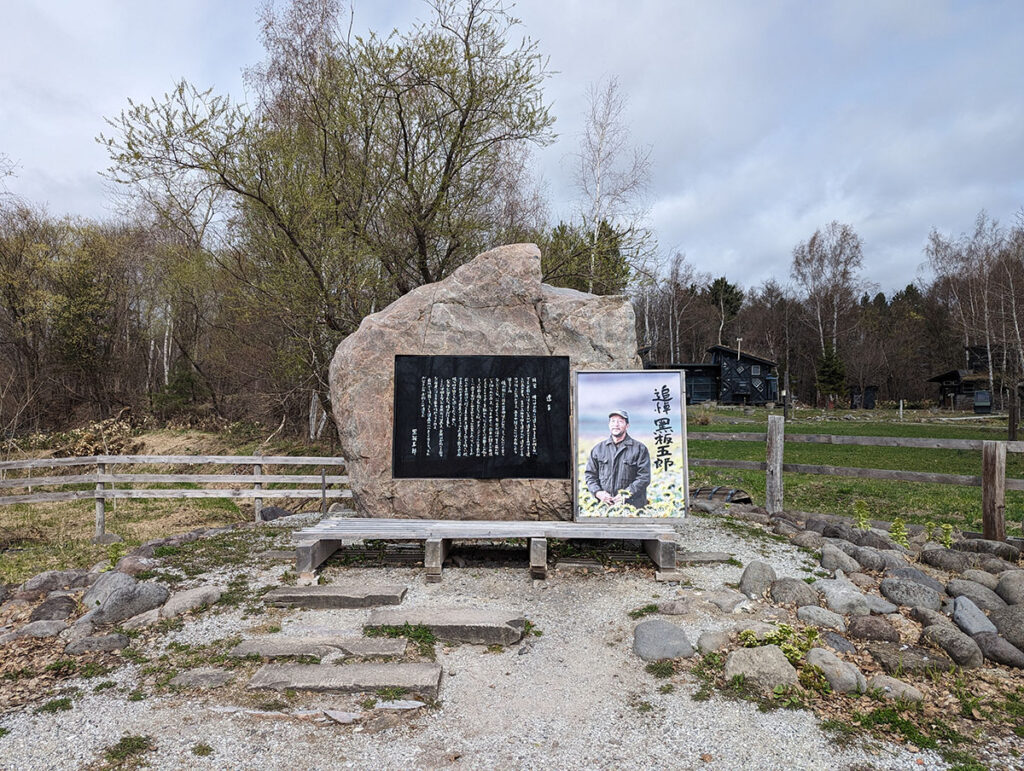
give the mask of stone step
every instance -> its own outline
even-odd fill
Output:
[[[284,691],[290,689],[298,691],[352,693],[401,688],[407,693],[420,695],[432,699],[437,697],[442,670],[439,664],[431,663],[356,663],[342,665],[328,664],[307,665],[297,664],[266,664],[253,677],[247,686],[248,690],[269,690]]]
[[[290,656],[310,656],[321,657],[340,653],[347,656],[360,658],[383,657],[399,657],[405,654],[407,641],[403,639],[330,636],[305,637],[276,635],[245,640],[230,651],[229,655],[234,658],[243,658],[254,653],[264,658],[276,658]]]
[[[279,607],[297,607],[315,609],[338,608],[362,608],[383,605],[396,605],[401,602],[407,590],[405,586],[395,584],[379,585],[351,584],[320,585],[289,587],[280,587],[271,591],[264,595],[264,600],[267,604]]]
[[[365,628],[402,627],[407,623],[413,626],[426,626],[442,641],[479,644],[496,644],[509,645],[519,641],[525,632],[525,619],[521,614],[507,610],[460,608],[456,609],[381,609],[372,611]]]

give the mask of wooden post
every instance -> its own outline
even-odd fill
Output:
[[[547,538],[529,538],[529,545],[530,573],[532,579],[547,579]]]
[[[790,385],[789,372],[787,371],[784,376],[783,414],[784,420],[788,420],[790,416]]]
[[[766,508],[770,514],[777,514],[783,512],[783,478],[782,474],[785,418],[771,414],[768,418],[767,445],[766,491]]]
[[[254,519],[257,523],[261,521],[262,497],[254,497]],[[258,463],[253,465],[253,474],[257,476],[262,474],[262,464]],[[254,483],[254,490],[259,492],[262,488],[262,484],[258,481]]]
[[[983,533],[986,540],[1005,541],[1005,492],[1006,446],[1005,442],[985,441],[983,445],[983,464],[982,471],[983,493]]]
[[[96,482],[95,489],[95,537],[100,538],[105,535],[105,497],[103,496],[104,484],[101,480]],[[97,463],[97,476],[105,474],[106,464],[102,463]]]
[[[1019,400],[1016,385],[1010,395],[1008,408],[1008,441],[1017,441],[1017,437],[1018,427],[1020,419],[1019,414]]]
[[[326,516],[327,512],[326,486],[326,472],[325,467],[321,467],[321,512],[322,516]]]

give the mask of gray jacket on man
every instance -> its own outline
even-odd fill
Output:
[[[616,444],[610,437],[595,445],[590,454],[585,471],[585,481],[588,489],[594,495],[603,490],[614,496],[618,495],[619,490],[628,490],[629,496],[626,502],[638,508],[644,508],[648,503],[646,492],[651,480],[651,465],[649,452],[645,445],[626,434],[620,443]]]

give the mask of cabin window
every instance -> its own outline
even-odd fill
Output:
[[[761,370],[760,365],[751,365],[751,374],[754,376],[758,376],[761,374]]]

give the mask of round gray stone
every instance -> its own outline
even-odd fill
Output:
[[[855,559],[831,544],[827,543],[822,546],[821,563],[822,567],[827,570],[841,570],[845,572],[857,572],[862,568]]]
[[[933,644],[948,654],[953,661],[965,668],[975,668],[983,665],[983,654],[977,643],[970,637],[963,633],[954,626],[943,624],[937,624],[924,628],[921,637],[921,641]]]
[[[972,636],[974,640],[978,645],[985,658],[997,663],[1024,670],[1024,653],[1005,639],[993,632],[981,632]]]
[[[1024,604],[1024,570],[1011,570],[999,574],[997,584],[995,591],[1007,604],[1014,605]]]
[[[1017,648],[1024,650],[1024,605],[1012,605],[999,610],[991,611],[990,620],[996,628],[999,634]]]
[[[997,629],[984,613],[967,596],[961,596],[954,599],[952,617],[956,625],[968,635],[973,636],[979,633],[996,633]]]
[[[949,572],[960,573],[969,568],[976,566],[980,561],[977,554],[940,548],[921,551],[920,560],[924,563]]]
[[[849,654],[858,652],[856,647],[845,638],[835,632],[827,631],[822,636],[823,641],[834,650],[840,653]]]
[[[692,657],[694,653],[693,648],[684,631],[676,625],[661,619],[653,619],[638,624],[634,631],[633,651],[637,656],[646,661]]]
[[[737,676],[741,676],[746,684],[764,693],[770,693],[779,685],[796,685],[798,680],[796,669],[792,666],[778,646],[774,645],[766,645],[753,648],[741,648],[730,653],[726,660],[724,675],[727,681]]]
[[[71,597],[59,595],[55,595],[49,597],[33,610],[29,618],[30,621],[51,620],[64,620],[76,612],[77,602]]]
[[[746,566],[740,579],[739,590],[747,596],[753,598],[762,597],[777,578],[774,568],[769,564],[763,561],[753,561]]]
[[[867,689],[867,683],[864,676],[857,667],[850,663],[841,660],[832,652],[822,648],[812,648],[807,654],[806,659],[807,663],[820,668],[833,690],[839,693],[864,693]]]
[[[102,574],[82,597],[82,605],[87,611],[97,608],[116,590],[133,586],[137,583],[136,578],[117,571],[111,571]]]
[[[16,630],[15,633],[18,637],[41,638],[55,637],[66,628],[65,622],[60,620],[40,620],[31,622]]]
[[[887,577],[880,583],[880,591],[886,598],[897,605],[911,607],[924,607],[939,611],[942,604],[941,596],[935,591],[924,585],[913,580],[895,577]]]
[[[697,648],[703,653],[717,652],[729,646],[731,638],[730,633],[726,630],[706,630],[700,634],[697,643]]]
[[[169,590],[165,586],[152,582],[144,582],[114,590],[92,614],[91,619],[94,624],[114,623],[132,617],[163,605],[169,597]]]
[[[807,624],[822,628],[831,629],[841,632],[846,632],[846,624],[842,616],[834,612],[816,605],[801,606],[797,611],[797,618]]]
[[[1000,578],[986,571],[972,568],[963,572],[962,578],[982,585],[991,590],[996,591],[998,584]]]
[[[886,574],[888,576],[912,580],[922,584],[932,589],[941,595],[945,592],[945,588],[942,583],[917,568],[907,567],[900,567],[902,568],[887,569]]]
[[[994,591],[976,582],[964,579],[954,579],[949,581],[946,588],[949,595],[955,597],[965,596],[971,599],[974,604],[983,610],[995,610],[1006,606],[1005,601]]]
[[[893,613],[898,612],[898,606],[882,598],[872,594],[865,594],[864,597],[869,609],[872,614],[887,615]]]
[[[769,589],[769,596],[774,603],[781,605],[790,605],[798,607],[817,604],[819,595],[813,589],[800,579],[789,577],[784,577],[771,582]]]
[[[911,685],[887,675],[877,675],[868,682],[868,691],[880,691],[886,699],[907,702],[920,702],[924,699],[922,692]]]
[[[130,644],[130,640],[126,635],[112,633],[106,635],[91,637],[86,637],[71,643],[65,647],[65,653],[73,655],[97,651],[107,652],[121,649],[126,647]]]
[[[847,631],[848,636],[855,639],[888,641],[889,642],[899,642],[900,638],[898,631],[885,618],[875,615],[855,616],[850,618]]]

